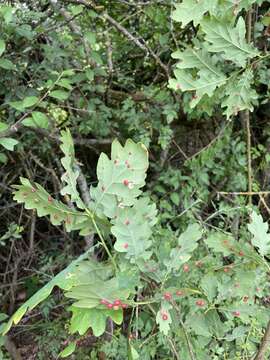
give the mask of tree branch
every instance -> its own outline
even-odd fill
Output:
[[[72,3],[82,5],[89,9],[96,11],[99,17],[107,21],[121,33],[127,38],[135,44],[142,50],[152,57],[156,62],[164,71],[166,75],[166,76],[169,80],[169,69],[166,64],[164,64],[155,52],[148,46],[144,40],[138,38],[133,35],[124,27],[113,18],[105,12],[101,13],[98,12],[98,7],[94,5],[92,1],[91,2],[86,0],[65,0],[66,3]]]

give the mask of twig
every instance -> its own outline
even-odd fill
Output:
[[[252,191],[252,169],[251,148],[251,141],[250,120],[250,114],[249,110],[245,110],[243,113],[243,119],[245,123],[246,130],[246,134],[247,154],[247,162],[248,188],[248,192],[251,193]],[[249,43],[251,42],[252,22],[252,6],[251,8],[247,14],[247,35],[246,33],[247,42]],[[249,196],[249,204],[251,207],[252,203],[252,198],[253,197]]]
[[[61,73],[56,80],[48,89],[44,94],[37,102],[30,111],[26,112],[22,117],[7,129],[2,132],[0,132],[0,138],[6,137],[11,135],[17,132],[23,125],[23,120],[29,115],[31,115],[35,108],[48,96],[50,92],[61,78],[64,75]]]
[[[35,233],[36,219],[36,212],[35,208],[32,212],[31,223],[29,235],[29,253],[30,255],[33,251],[34,247],[34,237]]]
[[[177,143],[174,139],[173,141],[172,141],[175,146],[176,146],[179,151],[183,156],[185,159],[186,161],[188,158],[188,156],[186,154]]]
[[[78,187],[79,187],[83,202],[84,202],[86,206],[90,206],[91,199],[90,196],[90,192],[87,183],[86,179],[79,165],[77,164],[76,163],[74,167],[79,173],[79,175],[77,181]],[[84,237],[86,244],[87,248],[93,247],[94,235],[90,234],[92,235],[87,235]]]
[[[166,76],[169,80],[169,68],[165,65],[154,51],[146,44],[144,40],[138,38],[133,35],[124,27],[113,18],[111,16],[104,12],[103,13],[99,13],[97,7],[93,4],[92,0],[91,2],[86,0],[66,0],[67,3],[71,3],[80,4],[91,10],[97,11],[99,17],[107,21],[120,32],[131,41],[135,44],[142,50],[151,56],[160,66],[164,71],[166,75]]]
[[[260,199],[260,200],[264,206],[270,216],[270,209],[266,203],[263,196],[261,195],[259,195]]]
[[[186,159],[186,161],[188,161],[199,155],[204,151],[211,147],[221,136],[224,132],[227,127],[228,127],[230,123],[229,122],[224,126],[223,126],[219,132],[216,137],[215,137],[204,147],[197,152]]]
[[[87,56],[87,60],[89,64],[93,67],[97,67],[96,63],[90,55],[91,51],[91,49],[88,43],[84,40],[83,33],[80,28],[75,22],[71,15],[62,7],[58,8],[53,0],[49,0],[52,6],[57,12],[57,9],[62,16],[63,16],[66,21],[66,23],[74,34],[78,35],[81,39],[83,45]]]
[[[171,346],[172,351],[175,356],[177,360],[180,360],[180,358],[176,350],[175,345],[173,341],[170,337],[167,337],[168,340]]]
[[[270,320],[267,325],[267,327],[264,335],[262,340],[258,351],[254,359],[255,360],[266,360],[265,357],[266,352],[270,347]]]
[[[190,342],[187,331],[186,330],[185,326],[182,320],[179,307],[177,306],[176,302],[173,302],[173,305],[176,311],[177,317],[182,327],[187,344],[189,353],[191,360],[196,360],[196,358],[193,352],[192,345]]]
[[[225,192],[221,191],[223,192],[217,192],[218,195],[238,195],[242,196],[243,195],[248,196],[252,196],[259,195],[257,196],[264,195],[269,195],[270,193],[270,191],[266,191],[252,192],[253,191],[249,192],[250,191],[246,192]]]

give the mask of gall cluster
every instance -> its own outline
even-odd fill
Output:
[[[100,302],[100,304],[104,305],[108,308],[107,309],[119,310],[120,308],[125,309],[126,309],[128,305],[124,303],[121,302],[121,300],[117,299],[112,303],[111,304],[108,300],[104,299],[101,299]]]

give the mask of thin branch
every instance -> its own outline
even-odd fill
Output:
[[[251,193],[252,191],[252,169],[251,148],[251,141],[250,120],[250,114],[249,110],[245,110],[242,114],[243,119],[245,123],[246,131],[247,156],[247,166],[248,186],[248,192]],[[251,8],[247,14],[247,29],[246,38],[248,43],[252,42],[251,41],[252,25],[252,6]],[[249,197],[249,204],[251,207],[252,203],[252,199],[250,195]]]
[[[270,216],[270,209],[266,203],[264,198],[261,194],[260,196],[259,194],[260,200],[264,206]]]
[[[160,66],[164,71],[166,75],[166,76],[169,80],[169,69],[166,64],[163,63],[159,57],[146,43],[143,39],[140,39],[131,34],[129,31],[113,18],[105,12],[101,13],[98,12],[98,8],[93,3],[86,0],[65,0],[66,3],[70,3],[79,4],[84,6],[89,9],[96,11],[97,11],[98,16],[102,19],[107,21],[115,28],[127,38],[135,44],[148,55],[150,55]]]
[[[79,187],[83,202],[87,205],[85,206],[90,206],[91,199],[90,196],[90,192],[87,183],[86,179],[79,165],[77,164],[76,163],[74,167],[79,173],[79,175],[77,181],[78,187]],[[87,248],[89,248],[93,246],[94,240],[94,236],[92,233],[91,235],[87,235],[84,237],[86,244]]]
[[[182,320],[180,310],[176,303],[176,302],[173,301],[173,307],[175,308],[177,316],[177,318],[182,327],[183,331],[186,341],[190,357],[191,360],[196,360],[196,358],[194,354],[191,342],[190,342],[188,334],[184,324]]]
[[[252,192],[253,191],[249,192],[250,191],[246,192],[225,192],[221,191],[216,193],[219,195],[234,195],[238,196],[238,195],[242,196],[243,195],[248,196],[252,196],[259,195],[257,196],[264,195],[269,195],[270,193],[270,191],[266,191]]]

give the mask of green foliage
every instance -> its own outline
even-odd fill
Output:
[[[269,191],[269,131],[268,127],[269,99],[269,8],[260,0],[229,0],[137,1],[99,2],[95,10],[91,4],[80,5],[59,1],[49,6],[46,1],[22,3],[16,0],[11,5],[0,4],[0,88],[1,236],[1,304],[4,310],[20,307],[8,321],[0,316],[0,333],[14,327],[11,333],[19,347],[27,341],[37,344],[37,359],[68,357],[76,350],[76,359],[154,359],[191,358],[193,353],[197,360],[212,359],[229,359],[242,360],[254,358],[269,318],[268,256],[269,252],[268,224],[264,223],[269,205],[265,196],[256,210],[257,195],[252,196],[253,209],[250,222],[245,191]],[[247,182],[247,153],[252,157],[252,184]],[[246,143],[247,109],[253,148]],[[84,251],[86,252],[61,272],[62,268]],[[39,290],[47,279],[47,273],[52,281]],[[0,348],[4,343],[7,335],[0,337]],[[31,336],[18,336],[22,330]],[[92,243],[92,249],[82,249]]]
[[[247,44],[245,37],[246,30],[245,25],[244,19],[240,17],[237,22],[235,26],[231,25],[228,21],[212,19],[210,18],[204,18],[201,24],[201,28],[205,35],[205,40],[211,44],[207,46],[208,51],[216,53],[221,53],[224,59],[234,62],[238,66],[245,67],[247,60],[256,56],[259,54],[253,46]]]
[[[262,216],[257,214],[254,210],[251,215],[251,222],[248,226],[248,228],[250,232],[253,236],[251,240],[253,246],[254,246],[259,249],[258,250],[260,254],[260,255],[264,256],[269,254],[270,248],[270,236],[268,233],[268,225],[265,221],[264,223]]]
[[[254,88],[254,67],[250,66],[251,60],[255,63],[259,61],[263,61],[263,57],[257,49],[246,40],[246,26],[243,17],[239,17],[236,22],[235,16],[241,8],[246,8],[251,5],[244,2],[238,3],[233,10],[233,14],[231,14],[232,9],[229,3],[225,5],[224,12],[219,12],[220,6],[217,2],[201,1],[184,1],[180,4],[177,4],[172,16],[173,20],[181,22],[183,27],[191,21],[200,27],[197,37],[193,39],[193,46],[183,51],[179,50],[172,54],[173,58],[179,59],[174,72],[175,79],[170,79],[169,84],[170,88],[184,92],[195,92],[190,103],[190,107],[203,106],[203,101],[208,101],[214,106],[218,97],[218,103],[226,110],[222,113],[229,119],[243,110],[253,111],[258,95]],[[224,60],[231,63],[229,77],[227,76],[228,70],[224,65]],[[192,7],[195,11],[189,11]],[[243,69],[239,71],[239,67]]]
[[[145,148],[130,141],[123,147],[116,141],[112,144],[111,160],[102,154],[98,163],[98,181],[99,197],[93,198],[88,208],[79,198],[79,194],[76,188],[78,175],[74,171],[75,156],[72,139],[69,132],[62,132],[62,143],[61,148],[64,153],[62,163],[69,175],[61,179],[69,185],[64,193],[70,195],[72,200],[81,206],[84,212],[74,211],[73,216],[89,216],[94,225],[94,229],[109,255],[108,263],[99,263],[89,258],[89,251],[82,255],[22,305],[6,324],[3,333],[7,333],[13,323],[17,324],[27,311],[31,310],[48,297],[56,286],[64,290],[65,297],[72,300],[72,305],[69,309],[72,313],[69,329],[71,334],[79,333],[82,337],[90,327],[97,338],[105,332],[108,317],[118,325],[122,323],[125,309],[147,304],[151,304],[160,332],[166,336],[177,336],[177,319],[182,318],[183,331],[188,331],[190,336],[194,336],[194,348],[197,349],[196,342],[225,337],[234,329],[234,318],[238,319],[239,323],[245,325],[254,317],[259,321],[268,312],[253,300],[258,287],[265,287],[266,273],[262,271],[267,265],[263,256],[268,253],[267,233],[268,227],[256,213],[252,212],[252,222],[248,226],[249,231],[253,234],[252,245],[258,249],[260,257],[252,246],[235,240],[232,234],[214,231],[205,233],[197,223],[190,224],[176,239],[176,246],[172,243],[159,243],[157,235],[161,230],[157,224],[157,209],[146,196],[136,199],[140,193],[139,189],[144,185],[147,163],[147,153]],[[40,199],[41,203],[49,200],[47,192],[38,184],[31,184],[29,180],[22,178],[22,185],[16,186],[15,200],[25,203],[26,208],[36,208],[39,215],[69,212],[68,206],[55,204],[45,211],[35,199]],[[112,256],[99,230],[99,226],[93,218],[97,208],[99,214],[111,218],[111,233],[116,239],[114,246],[116,253]],[[157,289],[149,293],[143,302],[133,300],[138,288],[147,287],[147,280],[152,278],[159,285]],[[71,342],[59,355],[64,358],[76,350],[76,342]],[[104,206],[101,186],[107,188],[106,196],[111,201]],[[130,347],[135,357],[140,356],[140,351],[136,348]],[[222,315],[226,320],[224,329],[220,316]],[[128,165],[134,170],[134,175],[125,161],[129,155]],[[228,264],[224,264],[223,257],[230,259]],[[204,356],[210,356],[210,352],[205,349]],[[180,311],[180,307],[184,309],[185,319]],[[124,206],[115,206],[120,200]],[[51,220],[55,225],[55,219],[51,215]],[[130,181],[135,185],[128,188]],[[123,183],[126,178],[129,184]],[[198,319],[194,323],[194,315]],[[199,241],[204,236],[204,242]],[[252,267],[253,273],[248,272]]]

